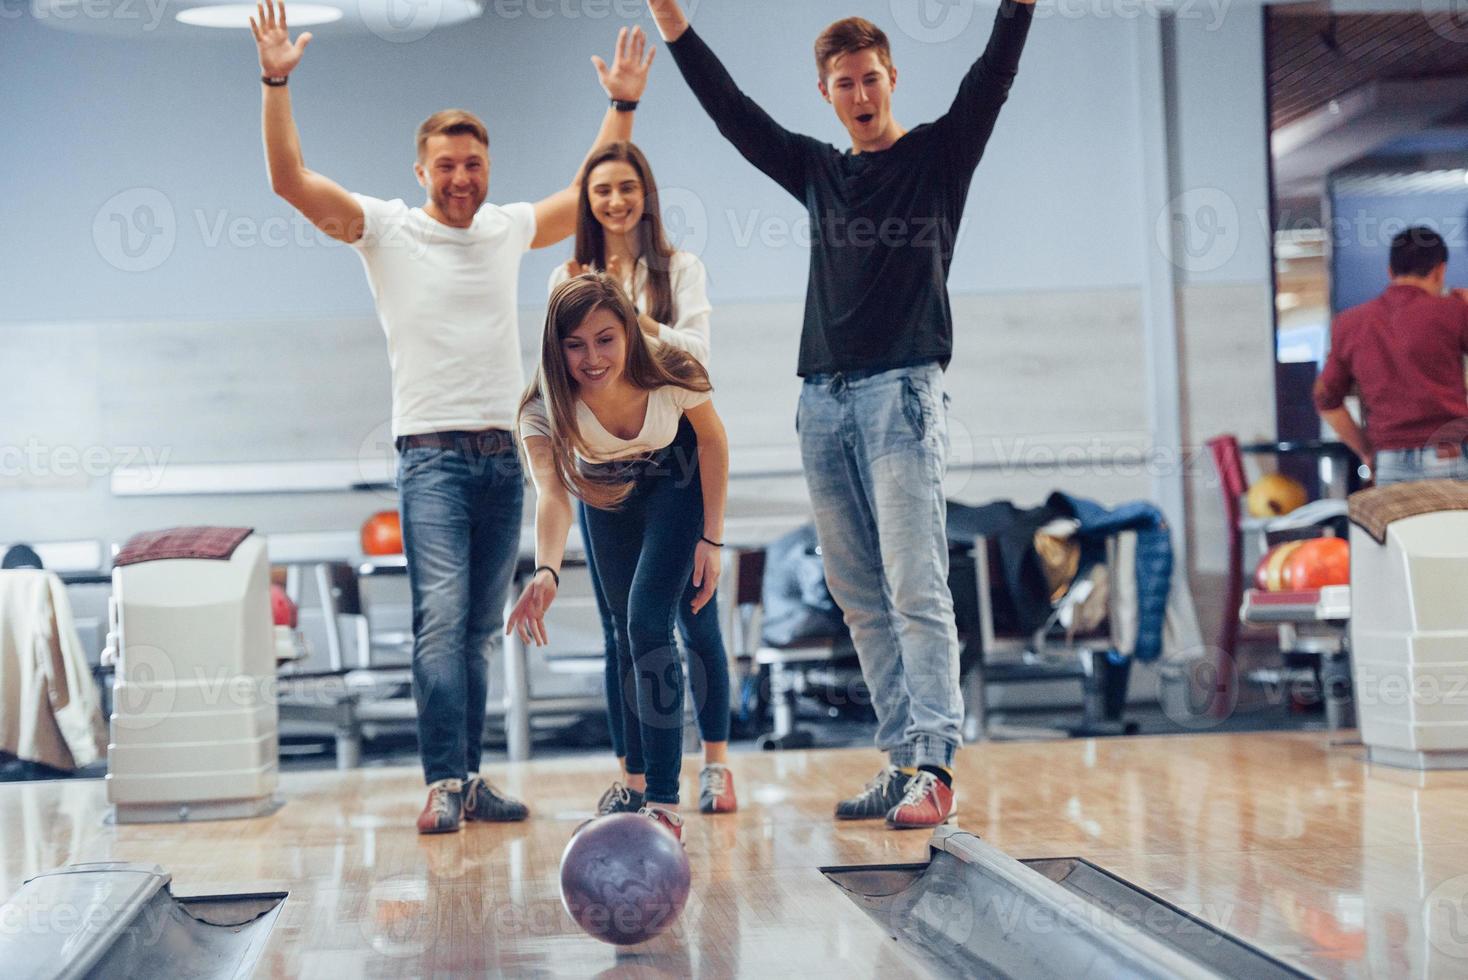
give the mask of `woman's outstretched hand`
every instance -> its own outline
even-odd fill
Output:
[[[619,32],[613,64],[609,67],[600,56],[592,56],[592,61],[603,89],[612,100],[639,102],[646,88],[649,72],[657,49],[647,47],[645,34],[639,26],[630,31],[624,27]]]
[[[548,639],[543,617],[556,597],[557,589],[554,577],[549,571],[541,570],[530,580],[509,616],[506,627],[506,635],[516,632],[524,642],[542,646],[547,645]]]
[[[696,546],[692,582],[699,590],[692,603],[692,610],[696,615],[715,595],[722,568],[720,549],[701,539]]]

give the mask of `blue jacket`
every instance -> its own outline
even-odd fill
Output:
[[[1138,595],[1138,632],[1135,650],[1129,652],[1140,661],[1151,662],[1162,654],[1164,628],[1174,562],[1170,531],[1159,509],[1147,501],[1130,502],[1110,511],[1094,501],[1057,492],[1050,496],[1047,505],[1069,514],[1079,521],[1084,560],[1088,549],[1103,549],[1106,537],[1129,530],[1137,533],[1136,568]]]
[[[811,637],[839,637],[847,634],[843,618],[826,585],[814,524],[807,524],[784,535],[769,544],[767,548],[761,600],[763,608],[762,640],[768,646],[783,647]]]

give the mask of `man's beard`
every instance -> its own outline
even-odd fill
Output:
[[[453,213],[458,207],[466,207],[470,213],[476,213],[485,200],[485,195],[481,193],[470,198],[462,200],[452,197],[446,192],[434,194],[433,199],[435,204],[443,214]]]

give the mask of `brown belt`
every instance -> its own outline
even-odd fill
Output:
[[[486,456],[516,451],[514,440],[510,431],[499,429],[489,429],[478,431],[448,431],[402,436],[395,440],[395,445],[399,453],[416,448],[424,448]]]

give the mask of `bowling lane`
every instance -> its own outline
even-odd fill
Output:
[[[412,828],[423,787],[415,769],[287,774],[281,781],[287,805],[268,819],[180,825],[104,825],[105,791],[101,781],[0,787],[0,817],[28,811],[21,840],[34,846],[5,849],[3,890],[8,897],[29,874],[64,863],[104,859],[157,863],[173,873],[175,894],[271,891],[290,892],[269,944],[259,976],[418,976],[451,973],[582,977],[607,971],[616,976],[850,976],[852,962],[887,977],[926,976],[819,873],[821,864],[920,859],[926,835],[895,836],[868,825],[832,834],[831,820],[804,812],[788,786],[752,784],[742,813],[716,819],[690,814],[684,836],[694,877],[688,906],[668,933],[627,953],[584,936],[561,906],[557,874],[562,850],[600,791],[604,765],[562,760],[499,769],[493,778],[538,808],[529,822],[512,825],[468,825],[458,834],[421,838]],[[683,792],[696,794],[695,767]]]
[[[820,873],[819,867],[918,862],[926,858],[926,834],[888,832],[879,824],[833,822],[831,802],[869,777],[877,759],[871,751],[841,750],[735,756],[742,810],[718,818],[689,813],[685,833],[693,878],[691,902],[672,932],[623,954],[581,935],[560,907],[556,872],[565,842],[612,775],[603,759],[566,759],[487,768],[492,777],[536,808],[527,824],[468,827],[458,834],[421,839],[412,828],[424,792],[416,769],[294,773],[281,780],[287,804],[273,816],[252,821],[115,827],[104,823],[105,794],[100,780],[0,785],[0,886],[8,898],[28,876],[66,863],[106,859],[157,863],[173,873],[178,895],[285,890],[289,893],[258,976],[392,977],[454,972],[552,976],[908,976],[922,972]],[[962,752],[958,767],[960,825],[1016,858],[1081,856],[1316,976],[1462,976],[1468,958],[1461,922],[1468,895],[1468,772],[1408,773],[1367,765],[1349,735],[1267,733],[977,745]],[[684,792],[692,795],[696,766],[689,762]]]

